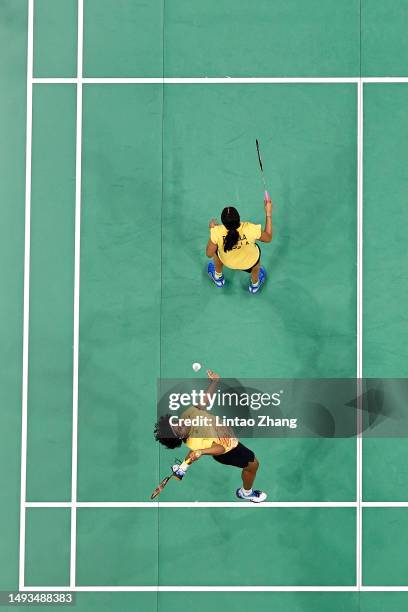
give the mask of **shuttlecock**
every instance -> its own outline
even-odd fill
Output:
[[[199,363],[196,362],[192,364],[192,367],[195,372],[198,372],[201,368],[202,367],[200,363]]]

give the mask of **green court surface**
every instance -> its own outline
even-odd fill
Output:
[[[149,495],[175,458],[153,440],[158,378],[190,378],[195,360],[229,378],[402,378],[407,376],[407,295],[408,82],[387,82],[386,77],[407,77],[408,48],[404,28],[408,7],[400,0],[385,5],[377,0],[260,0],[255,4],[242,0],[151,0],[3,0],[0,4],[0,73],[6,86],[0,101],[1,142],[0,235],[3,287],[0,296],[0,489],[0,590],[77,588],[77,610],[174,610],[186,607],[242,612],[250,607],[281,612],[376,611],[403,612],[408,608],[408,572],[405,560],[408,541],[408,475],[405,438],[335,439],[256,439],[248,441],[261,463],[256,485],[268,492],[270,505],[248,508],[234,502],[240,472],[203,458],[180,484],[172,481],[155,504]],[[260,138],[274,209],[274,240],[261,248],[269,279],[260,296],[247,294],[248,275],[226,272],[227,286],[220,292],[208,282],[205,252],[210,217],[219,217],[225,203],[235,204],[245,219],[263,223],[263,190],[256,159],[255,138]],[[34,81],[28,80],[32,117],[27,110],[27,57],[32,49]],[[26,206],[31,213],[29,242],[24,232]],[[24,305],[29,307],[29,326],[23,326]],[[26,161],[32,164],[26,193]],[[74,220],[81,206],[80,229]],[[80,236],[80,259],[74,244]],[[20,528],[26,529],[20,551]]]

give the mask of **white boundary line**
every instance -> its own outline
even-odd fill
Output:
[[[364,86],[361,79],[357,85],[358,99],[357,103],[358,117],[358,129],[357,140],[358,144],[357,159],[357,373],[357,411],[356,464],[356,499],[357,503],[356,522],[356,579],[357,587],[361,589],[362,583],[362,506],[363,497],[362,490],[363,468],[362,441],[362,405],[363,349],[363,120],[364,116],[363,95]]]
[[[256,508],[354,508],[358,505],[355,501],[337,502],[324,502],[296,501],[266,502],[259,504],[250,504],[247,502],[212,502],[208,501],[196,502],[134,502],[128,501],[126,502],[75,502],[77,508],[160,508]],[[71,502],[27,502],[25,507],[38,508],[42,507],[55,508],[69,508],[72,506]]]
[[[408,77],[304,77],[207,77],[100,78],[83,78],[82,72],[83,52],[83,0],[78,0],[78,61],[76,78],[32,78],[33,52],[33,0],[29,0],[27,64],[27,131],[26,154],[26,210],[24,276],[23,370],[22,417],[20,541],[20,555],[19,578],[20,589],[41,590],[55,590],[56,587],[24,587],[25,527],[25,511],[27,507],[71,508],[71,531],[70,590],[87,591],[408,591],[408,587],[362,587],[362,507],[408,507],[408,502],[362,502],[362,446],[361,429],[362,411],[358,410],[356,502],[269,502],[259,505],[264,508],[330,508],[357,507],[356,533],[356,559],[357,585],[348,587],[290,587],[280,586],[240,587],[236,586],[214,587],[149,586],[135,587],[75,587],[76,561],[76,509],[89,507],[98,508],[138,508],[249,507],[243,502],[77,502],[78,387],[79,345],[80,236],[81,204],[82,120],[82,84],[289,84],[357,84],[358,107],[357,244],[357,379],[362,380],[362,300],[363,154],[363,83],[408,83]],[[32,84],[75,84],[77,88],[76,188],[75,205],[75,245],[73,391],[72,472],[71,502],[26,502],[28,366],[29,298],[31,176]],[[57,587],[62,590],[68,587]]]
[[[223,77],[129,77],[82,77],[82,82],[86,84],[260,84],[264,83],[277,84],[291,84],[295,83],[316,84],[357,83],[359,79],[352,77],[328,77],[326,78],[316,77]],[[76,83],[78,78],[71,78],[58,77],[54,78],[33,78],[34,84],[45,84]]]
[[[75,216],[74,295],[73,348],[73,403],[72,426],[72,456],[71,479],[71,531],[70,554],[70,586],[74,588],[76,579],[76,551],[77,489],[77,469],[78,453],[77,449],[78,439],[78,385],[79,363],[79,324],[80,292],[80,251],[81,229],[81,197],[82,175],[82,80],[83,58],[83,0],[78,0],[77,65],[77,97],[76,120],[76,162],[75,185]]]
[[[99,77],[95,78],[91,77],[76,78],[55,77],[51,78],[33,78],[32,82],[35,84],[76,84],[80,81],[84,84],[193,84],[306,84],[344,84],[375,83],[379,84],[384,83],[408,83],[408,77],[299,77],[163,77],[117,77]]]
[[[28,591],[58,591],[91,592],[408,592],[408,586],[363,586],[359,588],[355,585],[324,586],[282,585],[239,586],[235,585],[213,586],[214,585],[192,586],[169,586],[165,585],[155,586],[146,585],[136,586],[96,586],[77,586],[74,590],[66,586],[26,586],[21,590]]]
[[[29,349],[29,322],[30,288],[31,202],[31,175],[32,153],[32,97],[33,89],[32,85],[33,65],[33,0],[28,0],[28,23],[27,46],[27,93],[26,112],[26,158],[25,191],[25,228],[24,251],[24,285],[23,308],[23,335],[22,392],[21,437],[21,453],[20,504],[19,562],[19,589],[23,588],[25,579],[25,562],[26,494],[27,459],[27,418],[28,396],[28,371]]]
[[[193,502],[139,502],[135,501],[117,502],[78,502],[74,505],[78,508],[149,508],[153,509],[162,508],[257,508],[355,508],[408,508],[408,501],[385,502],[377,501],[372,502],[344,501],[334,502],[326,501],[286,501],[266,502],[259,504],[249,504],[246,502],[213,502],[209,501]],[[71,508],[73,504],[70,502],[25,502],[25,508]]]
[[[408,83],[408,76],[403,76],[405,77],[363,77],[360,79],[363,84],[366,83],[400,83]]]

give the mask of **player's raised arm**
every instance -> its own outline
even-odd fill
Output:
[[[264,199],[265,209],[265,226],[263,230],[259,239],[262,242],[269,243],[272,239],[272,202],[270,197],[268,193],[268,197]]]
[[[200,409],[205,409],[208,404],[209,404],[208,395],[215,393],[218,383],[220,379],[220,375],[209,369],[207,371],[207,375],[211,382],[210,383],[204,395],[203,402],[196,407]]]

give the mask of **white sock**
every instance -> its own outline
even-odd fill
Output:
[[[249,496],[252,492],[252,488],[248,490],[246,490],[242,487],[241,489],[245,496]]]
[[[223,274],[221,273],[223,272],[218,273],[220,272],[215,271],[215,278],[219,279],[220,278],[221,278]]]
[[[259,285],[259,277],[258,280],[256,283],[254,283],[251,281],[253,286],[255,286],[255,287]]]

